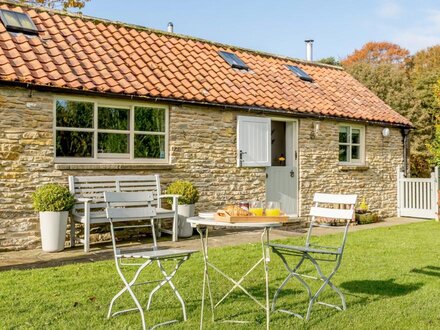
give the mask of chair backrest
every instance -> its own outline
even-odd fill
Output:
[[[110,221],[135,220],[149,219],[156,216],[156,209],[150,204],[154,199],[152,192],[104,192],[104,200],[106,203],[106,216]]]
[[[357,195],[327,194],[321,193],[315,193],[312,206],[310,212],[311,220],[306,242],[307,246],[314,245],[310,242],[312,235],[313,227],[339,228],[336,226],[331,226],[323,224],[317,224],[317,220],[325,219],[338,222],[342,219],[345,223],[345,228],[342,243],[338,248],[342,251],[345,245],[348,228],[351,222],[354,218],[354,214],[357,197]]]
[[[153,195],[153,199],[150,204],[155,207],[160,207],[160,199],[157,197],[161,194],[160,187],[160,182],[159,175],[123,175],[121,176],[69,176],[69,189],[76,199],[81,198],[88,198],[93,200],[90,206],[90,211],[93,218],[93,214],[102,214],[106,206],[103,193],[106,192],[151,192]],[[84,213],[84,203],[76,203],[73,208],[73,212]]]
[[[156,215],[156,209],[152,205],[152,201],[154,201],[154,196],[152,192],[104,192],[103,195],[106,206],[105,211],[107,219],[110,221],[113,246],[116,255],[117,252],[116,247],[116,241],[114,229],[121,228],[132,228],[151,227],[153,235],[153,245],[155,248],[157,244],[155,239],[153,220]],[[122,222],[134,221],[137,220],[149,221],[146,223],[140,224],[125,224],[116,227],[113,222]]]

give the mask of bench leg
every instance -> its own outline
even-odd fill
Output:
[[[90,225],[89,223],[85,223],[84,228],[84,252],[88,253],[90,249]]]
[[[73,217],[70,217],[70,247],[75,247],[75,220],[74,222]]]
[[[178,223],[179,219],[178,218],[178,214],[176,210],[173,220],[172,233],[172,241],[177,242],[178,240]]]

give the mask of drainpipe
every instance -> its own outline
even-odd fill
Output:
[[[404,174],[406,178],[408,174],[408,168],[409,148],[409,134],[410,130],[408,128],[404,128],[402,129],[403,141],[403,164]]]

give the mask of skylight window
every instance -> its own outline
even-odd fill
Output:
[[[7,31],[12,32],[21,32],[25,34],[34,35],[38,35],[38,31],[35,25],[31,19],[28,15],[24,13],[7,10],[2,9],[0,12],[0,18],[4,25]]]
[[[249,70],[249,68],[236,54],[223,51],[219,51],[219,55],[233,68],[247,70]]]
[[[288,69],[294,73],[301,79],[306,81],[313,82],[313,78],[310,76],[304,71],[298,67],[296,66],[290,65],[286,65]]]

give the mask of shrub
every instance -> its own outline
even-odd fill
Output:
[[[36,191],[32,194],[33,206],[35,210],[40,212],[51,211],[53,212],[68,211],[73,207],[74,201],[74,197],[65,186],[59,184],[51,183],[50,184],[46,184],[36,189]]]
[[[197,189],[191,182],[182,180],[177,180],[169,185],[166,190],[166,194],[174,194],[181,195],[179,198],[179,205],[188,204],[193,204],[197,202],[199,198],[199,194]],[[171,200],[167,202],[171,204]]]

